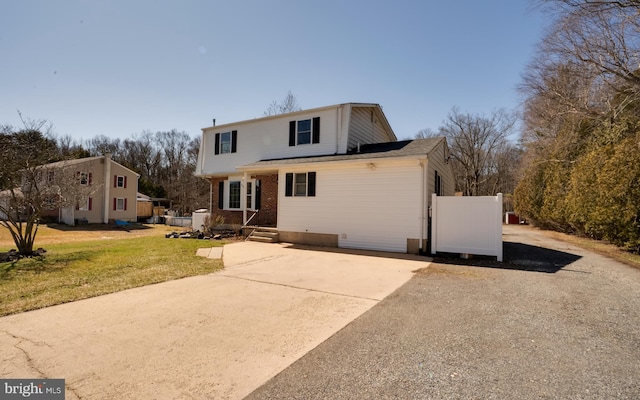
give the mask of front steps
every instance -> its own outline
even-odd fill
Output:
[[[256,227],[252,233],[248,236],[246,240],[251,241],[266,243],[279,243],[279,234],[277,228]]]

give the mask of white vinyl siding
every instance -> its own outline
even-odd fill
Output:
[[[353,107],[351,114],[349,132],[349,137],[347,147],[349,149],[357,148],[357,143],[364,144],[386,142],[393,141],[393,139],[385,129],[381,120],[382,116],[378,115],[375,108],[371,108]]]
[[[447,154],[444,140],[435,148],[434,148],[428,156],[429,160],[429,169],[427,177],[428,185],[427,192],[430,205],[431,201],[431,194],[435,192],[435,172],[437,171],[441,181],[443,194],[445,196],[453,196],[455,193],[455,186],[454,177],[452,173],[451,165],[447,163],[447,158],[449,155]]]
[[[419,239],[421,224],[421,189],[422,169],[415,160],[405,160],[401,162],[396,161],[376,162],[374,167],[364,163],[344,164],[328,167],[317,164],[311,167],[317,173],[316,188],[316,197],[298,198],[294,197],[285,197],[284,185],[279,185],[278,214],[278,229],[284,231],[334,234],[338,235],[339,247],[402,252],[407,252],[407,238]],[[285,175],[281,173],[278,181],[285,182]]]
[[[335,154],[337,147],[337,108],[328,108],[314,111],[295,113],[294,115],[286,114],[279,116],[248,121],[208,129],[204,132],[196,169],[196,175],[213,173],[217,174],[237,172],[235,167],[256,162],[260,160]],[[311,120],[316,117],[320,117],[320,142],[311,144],[297,146],[289,146],[290,121]],[[237,152],[228,154],[223,157],[215,156],[215,133],[238,130],[237,141]]]

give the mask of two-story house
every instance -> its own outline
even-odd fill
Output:
[[[89,223],[109,223],[118,220],[131,221],[135,222],[137,218],[137,209],[136,204],[139,174],[112,160],[110,155],[62,161],[44,165],[40,167],[40,178],[45,195],[42,216],[51,218],[70,225],[78,222]]]
[[[195,175],[211,181],[211,214],[223,216],[228,223],[274,226],[278,229],[280,240],[287,242],[339,247],[415,253],[426,250],[430,194],[452,195],[454,190],[454,176],[450,165],[446,140],[441,138],[398,141],[380,106],[376,104],[347,103],[204,128]]]

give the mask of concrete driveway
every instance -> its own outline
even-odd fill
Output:
[[[332,251],[281,244],[265,244],[246,242],[224,246],[225,271],[158,284],[6,317],[0,318],[0,378],[65,378],[67,387],[67,399],[102,399],[125,398],[150,399],[241,399],[369,309],[410,279],[414,271],[429,265],[426,258],[390,255],[385,253]]]

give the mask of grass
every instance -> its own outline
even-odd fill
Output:
[[[596,240],[580,236],[561,233],[553,231],[544,231],[551,237],[562,240],[580,247],[608,257],[625,264],[640,269],[640,254],[635,253],[628,251],[606,241]]]
[[[89,234],[80,230],[62,231],[52,233],[50,228],[44,227],[42,241],[36,240],[36,246],[45,248],[47,252],[44,257],[25,258],[15,262],[0,263],[0,316],[17,313],[142,286],[190,276],[210,273],[222,268],[222,261],[195,256],[197,248],[223,245],[219,242],[190,239],[168,239],[164,238],[165,227],[157,228],[143,233],[137,232],[131,237],[127,236],[127,232],[106,230]],[[0,247],[6,242],[4,236],[6,229],[0,229]],[[70,241],[64,243],[65,234]]]

